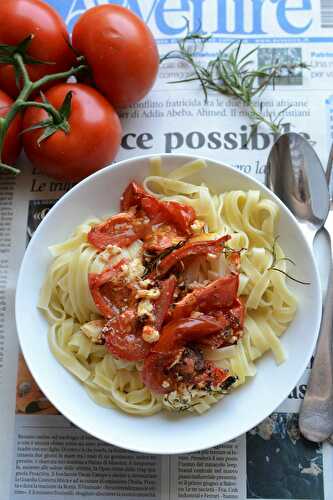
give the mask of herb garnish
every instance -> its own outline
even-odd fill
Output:
[[[157,268],[162,260],[171,253],[175,250],[182,247],[185,243],[187,241],[183,240],[176,244],[172,246],[171,246],[159,254],[155,255],[147,254],[145,254],[146,259],[150,259],[145,263],[145,271],[143,275],[143,278],[149,274]]]
[[[280,272],[293,281],[304,285],[309,285],[312,283],[299,280],[292,276],[290,274],[283,270],[275,266],[280,262],[285,261],[286,261],[290,263],[296,267],[296,263],[291,259],[287,257],[277,259],[276,249],[276,245],[277,241],[279,238],[279,236],[276,236],[273,245],[272,250],[269,250],[273,257],[273,260],[271,266],[266,270],[272,270]]]
[[[198,60],[201,53],[207,41],[211,39],[211,35],[204,35],[195,32],[191,33],[187,22],[188,28],[187,36],[178,41],[178,49],[169,52],[160,59],[161,64],[168,59],[177,59],[187,62],[193,70],[193,74],[185,79],[168,83],[179,83],[195,81],[199,81],[207,102],[209,89],[224,95],[236,98],[245,104],[249,109],[249,115],[255,127],[262,123],[266,124],[274,133],[280,133],[284,114],[290,106],[280,111],[275,117],[270,113],[266,111],[268,118],[264,115],[262,102],[257,105],[253,98],[260,97],[264,90],[272,83],[274,89],[275,80],[286,70],[290,76],[297,69],[309,69],[309,65],[303,62],[289,64],[285,63],[280,63],[278,59],[270,64],[253,68],[254,61],[250,58],[260,47],[253,48],[243,56],[240,55],[242,41],[230,43],[205,65]],[[261,83],[256,83],[259,78]]]

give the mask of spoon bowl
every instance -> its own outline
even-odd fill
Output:
[[[266,176],[266,184],[287,206],[301,225],[305,235],[311,245],[316,234],[325,222],[329,211],[330,200],[324,171],[319,158],[309,142],[297,133],[288,133],[281,136],[272,147],[267,163]]]

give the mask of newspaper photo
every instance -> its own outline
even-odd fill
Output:
[[[250,499],[329,500],[333,499],[333,447],[328,443],[318,445],[306,441],[299,433],[298,412],[306,391],[312,360],[298,384],[276,411],[248,433],[223,445],[196,453],[173,456],[146,455],[123,450],[99,441],[77,428],[61,415],[41,391],[31,375],[18,345],[14,310],[16,281],[24,252],[37,227],[51,208],[75,184],[57,181],[40,174],[23,155],[20,159],[21,174],[16,177],[6,173],[0,173],[0,398],[2,402],[0,444],[0,500],[34,499],[45,500],[75,498],[94,500],[101,498],[125,499],[206,499],[245,500]],[[222,49],[241,40],[240,53],[245,55],[255,48],[250,58],[255,68],[276,62],[297,67],[294,71],[279,74],[256,99],[255,106],[266,120],[280,124],[279,130],[274,130],[263,121],[256,123],[248,106],[239,100],[209,89],[206,97],[199,80],[191,79],[192,70],[186,61],[170,57],[161,62],[157,82],[145,99],[120,111],[123,132],[121,145],[116,161],[149,154],[182,153],[208,157],[228,164],[264,183],[268,152],[280,133],[291,131],[299,132],[310,141],[325,166],[333,137],[333,0],[114,0],[47,0],[62,16],[70,33],[81,13],[102,3],[113,3],[130,9],[149,26],[157,42],[161,58],[178,48],[178,42],[189,33],[198,33],[206,38],[198,57],[204,66]]]

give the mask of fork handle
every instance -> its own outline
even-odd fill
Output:
[[[309,380],[306,394],[301,409],[299,417],[299,426],[302,434],[311,441],[316,442],[324,442],[333,432],[333,354],[332,350],[333,332],[333,262],[331,253],[331,259],[327,293],[324,307],[316,353]]]

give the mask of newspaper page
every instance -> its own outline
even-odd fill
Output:
[[[16,178],[5,174],[0,175],[0,393],[2,405],[0,443],[0,500],[33,499],[48,500],[75,497],[93,500],[98,498],[165,499],[296,499],[329,500],[333,498],[333,451],[329,444],[313,445],[300,438],[298,426],[298,410],[306,390],[311,363],[299,383],[278,409],[256,428],[235,440],[215,448],[196,453],[172,457],[147,455],[129,452],[100,442],[81,431],[59,414],[33,380],[19,350],[14,322],[14,295],[19,266],[27,244],[37,226],[56,201],[73,186],[68,183],[58,182],[42,176],[22,157],[21,162],[22,174]],[[111,3],[125,6],[141,17],[153,30],[161,55],[176,47],[177,39],[185,36],[188,29],[212,35],[201,57],[206,60],[230,42],[242,39],[244,52],[259,46],[252,58],[256,64],[270,63],[274,60],[289,62],[305,61],[311,68],[282,76],[261,98],[263,112],[274,117],[283,110],[283,131],[296,130],[310,140],[324,164],[333,138],[333,0],[116,0]],[[189,70],[185,63],[169,60],[162,65],[154,88],[144,100],[121,112],[124,133],[117,160],[150,153],[186,153],[205,156],[231,164],[237,169],[263,181],[268,151],[277,137],[263,125],[253,131],[247,108],[236,100],[211,92],[206,103],[198,82],[172,85],[168,82],[187,78]],[[47,0],[62,16],[70,31],[80,15],[87,9],[106,2],[102,0]]]

